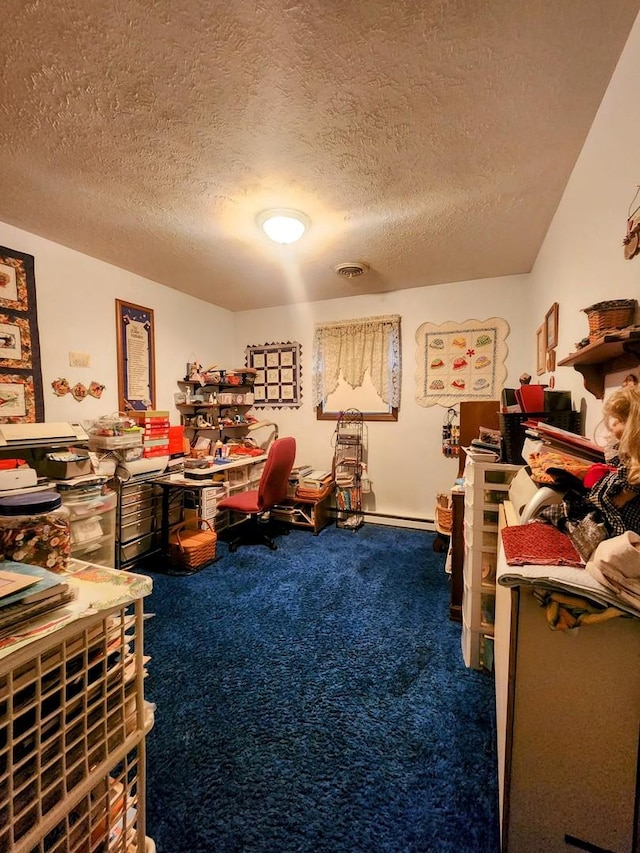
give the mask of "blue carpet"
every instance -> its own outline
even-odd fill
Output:
[[[443,569],[444,555],[432,552],[432,533],[367,524],[356,533],[329,527],[317,537],[299,529],[280,539],[278,552],[250,545],[230,555],[225,544],[218,545],[221,558],[197,574],[184,577],[153,574],[154,591],[145,608],[157,615],[146,623],[145,648],[152,658],[145,693],[157,706],[155,724],[148,738],[147,834],[156,840],[158,853],[422,853],[494,853],[498,848],[493,679],[464,667],[460,650],[460,626],[448,620],[449,580]]]

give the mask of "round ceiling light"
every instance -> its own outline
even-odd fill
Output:
[[[296,210],[283,208],[264,211],[257,216],[258,223],[269,238],[275,242],[283,244],[291,244],[300,239],[310,225],[310,221],[304,213]]]

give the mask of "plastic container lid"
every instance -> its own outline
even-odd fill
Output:
[[[28,493],[0,498],[0,516],[36,515],[52,511],[58,508],[62,505],[62,501],[61,497],[57,492],[49,491],[35,493]]]

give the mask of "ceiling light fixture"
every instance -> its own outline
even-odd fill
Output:
[[[275,242],[283,244],[291,244],[300,239],[310,225],[310,221],[305,214],[297,210],[280,208],[276,209],[266,210],[259,214],[257,218],[258,223],[268,237]]]

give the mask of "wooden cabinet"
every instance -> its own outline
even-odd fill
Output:
[[[287,498],[273,508],[270,514],[274,521],[283,522],[292,526],[310,529],[316,536],[329,523],[330,519],[329,511],[333,487],[315,498],[309,498],[293,497]]]
[[[605,335],[558,362],[558,367],[571,366],[582,374],[585,389],[599,399],[603,399],[605,378],[608,374],[634,368],[640,364],[640,330],[623,330]]]

